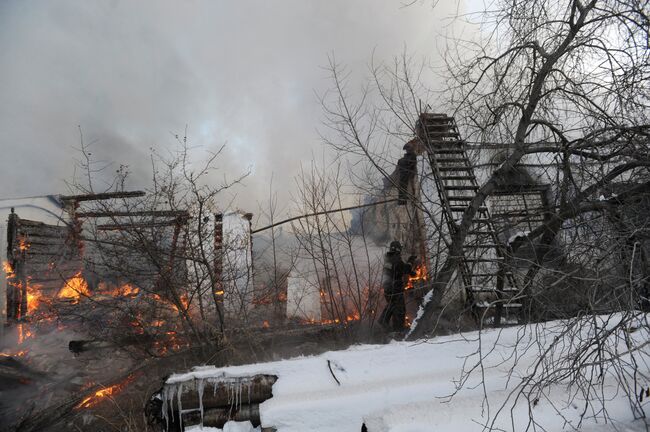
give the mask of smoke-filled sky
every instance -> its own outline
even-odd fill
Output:
[[[115,163],[109,170],[126,163],[133,174],[129,186],[134,189],[147,186],[150,176],[149,148],[164,152],[175,147],[174,134],[182,134],[187,124],[189,141],[197,154],[226,145],[215,180],[251,169],[251,173],[234,198],[234,205],[253,211],[267,198],[271,176],[282,203],[288,199],[300,164],[308,164],[313,158],[322,159],[324,150],[317,131],[324,117],[317,97],[331,85],[324,67],[332,54],[352,71],[359,83],[367,73],[373,49],[376,58],[389,60],[406,49],[417,56],[437,57],[436,36],[445,32],[443,18],[457,7],[425,0],[404,8],[404,2],[384,0],[175,1],[0,1],[0,143],[2,163],[0,197],[39,195],[67,192],[64,180],[71,180],[79,140],[79,125],[95,159]]]

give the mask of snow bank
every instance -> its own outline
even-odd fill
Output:
[[[586,319],[576,333],[567,332],[563,322],[498,329],[437,338],[416,343],[394,342],[388,345],[359,345],[344,351],[274,362],[221,368],[201,367],[187,373],[173,375],[167,380],[166,386],[180,385],[189,380],[231,379],[258,374],[273,374],[279,377],[273,388],[273,397],[260,405],[262,426],[272,426],[281,432],[315,431],[326,432],[360,431],[364,421],[370,432],[409,432],[439,430],[482,431],[487,426],[509,431],[523,431],[535,424],[536,430],[577,430],[588,431],[633,430],[642,426],[634,422],[629,400],[616,384],[612,374],[605,373],[602,397],[607,398],[607,414],[621,424],[604,423],[602,412],[585,411],[585,401],[568,391],[568,387],[557,385],[542,389],[531,407],[521,394],[513,393],[539,357],[551,343],[557,344],[561,334],[573,339],[592,335],[594,330]],[[634,332],[638,344],[648,340],[648,332],[646,328]],[[616,321],[602,319],[598,325],[613,327]],[[469,376],[462,374],[463,369],[474,369]],[[477,367],[479,357],[483,359],[482,368]],[[623,357],[628,348],[622,346]],[[500,409],[495,423],[491,424]]]

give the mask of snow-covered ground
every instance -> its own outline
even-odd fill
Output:
[[[594,388],[594,393],[586,396],[564,380],[535,392],[532,379],[524,389],[533,391],[528,399],[520,384],[530,376],[539,377],[543,372],[552,374],[573,361],[574,349],[596,331],[606,331],[615,327],[621,316],[602,318],[596,328],[586,319],[580,326],[568,327],[562,322],[490,330],[436,338],[419,342],[394,342],[387,345],[359,345],[344,351],[267,363],[222,368],[199,367],[188,373],[172,375],[166,383],[170,387],[188,380],[208,380],[212,377],[223,376],[233,378],[258,374],[274,374],[279,377],[273,388],[273,397],[260,406],[262,425],[275,427],[279,432],[306,431],[333,432],[360,431],[364,421],[369,432],[472,431],[495,430],[518,431],[547,431],[576,430],[593,432],[646,430],[643,420],[635,420],[630,401],[625,392],[627,385],[633,400],[639,389],[649,386],[641,377],[647,376],[648,365],[643,366],[624,386],[618,386],[615,372],[621,370],[610,367],[601,382],[594,374],[593,381],[601,383]],[[619,352],[626,363],[633,345],[648,343],[648,328],[638,320],[639,326],[607,333],[615,343],[600,340],[607,349],[602,353],[601,360]],[[225,430],[253,430],[249,426],[226,424]],[[568,363],[552,363],[568,355]],[[636,360],[649,358],[636,351]],[[546,353],[544,363],[538,363],[541,353]],[[607,400],[603,411],[599,399]],[[576,357],[591,362],[592,357]],[[481,367],[477,367],[479,357],[483,359]],[[167,397],[175,398],[172,390]],[[470,376],[463,372],[472,369]],[[552,343],[555,350],[548,351]]]

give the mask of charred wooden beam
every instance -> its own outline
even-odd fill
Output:
[[[192,425],[200,424],[202,420],[203,426],[212,427],[223,429],[225,425],[228,421],[234,421],[239,422],[246,421],[250,421],[253,427],[257,427],[261,425],[259,406],[258,402],[251,404],[243,404],[239,406],[235,406],[226,408],[212,408],[204,409],[202,417],[200,410],[196,410],[189,412],[183,414],[183,424]]]
[[[261,374],[250,377],[243,377],[235,379],[227,379],[225,378],[220,381],[211,382],[209,379],[204,382],[203,403],[203,408],[229,408],[233,403],[233,387],[241,385],[241,392],[239,396],[240,403],[260,403],[272,397],[272,386],[277,380],[277,376],[273,375],[263,375]],[[200,396],[198,390],[198,386],[201,381],[195,380],[182,383],[181,403],[184,411],[185,409],[198,408],[200,405]]]
[[[74,202],[105,200],[119,198],[128,198],[141,197],[147,194],[143,191],[125,191],[123,192],[109,192],[93,194],[86,194],[65,196],[61,196],[58,198],[62,201],[66,202],[76,201]]]
[[[100,211],[78,212],[75,215],[80,218],[91,218],[114,217],[141,217],[145,216],[162,217],[188,218],[189,214],[187,210],[152,210],[150,211]]]
[[[153,395],[146,409],[149,420],[151,424],[167,425],[167,430],[175,430],[182,431],[185,425],[200,424],[222,428],[229,420],[240,421],[250,421],[255,427],[260,426],[259,404],[273,397],[272,388],[278,377],[274,375],[259,374],[254,376],[232,377],[218,376],[213,378],[180,380],[166,383],[163,389]]]
[[[68,346],[69,351],[75,354],[87,351],[109,348],[113,347],[115,345],[106,341],[94,340],[70,340]]]
[[[100,231],[110,231],[129,230],[133,230],[145,228],[160,227],[170,226],[174,226],[178,224],[178,219],[172,219],[174,220],[155,222],[129,223],[119,224],[110,224],[98,225],[96,229]]]

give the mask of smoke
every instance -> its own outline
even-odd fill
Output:
[[[232,191],[223,201],[232,201],[235,206],[255,211],[258,202],[268,199],[271,177],[282,207],[288,201],[299,167],[323,152],[317,131],[323,116],[316,96],[332,85],[322,67],[330,54],[354,71],[355,81],[360,83],[368,73],[367,65],[374,49],[376,58],[387,60],[406,49],[416,55],[437,56],[435,37],[441,29],[444,15],[455,12],[454,2],[433,8],[428,1],[407,7],[396,1],[348,1],[306,2],[301,0],[217,2],[187,1],[117,1],[83,2],[68,0],[54,2],[9,0],[0,4],[0,132],[0,148],[4,167],[0,171],[0,197],[38,195],[66,192],[64,180],[71,179],[80,138],[79,125],[95,159],[112,164],[106,172],[126,163],[132,173],[130,188],[147,186],[150,176],[150,148],[165,152],[175,146],[174,134],[182,134],[187,124],[189,142],[197,153],[214,150],[226,144],[214,182],[251,170],[242,187]]]

